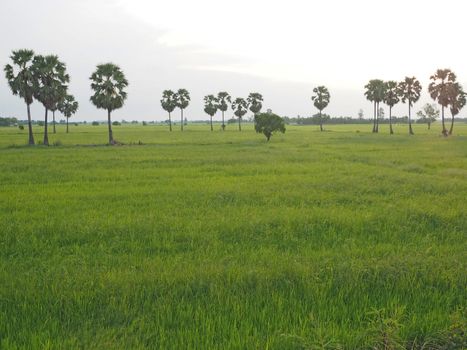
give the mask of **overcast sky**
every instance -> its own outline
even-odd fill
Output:
[[[185,112],[188,119],[207,119],[202,108],[203,95],[225,90],[235,97],[246,97],[249,92],[261,92],[265,98],[264,105],[282,116],[310,115],[315,113],[310,97],[314,86],[325,85],[330,89],[331,103],[325,111],[335,116],[343,115],[356,117],[359,109],[363,109],[366,117],[371,116],[372,106],[363,96],[363,87],[368,80],[375,78],[400,80],[407,75],[419,78],[424,88],[423,96],[416,109],[430,101],[427,92],[429,77],[438,68],[452,68],[463,85],[467,87],[467,60],[465,19],[467,7],[465,0],[394,0],[390,1],[336,0],[317,1],[311,0],[266,1],[260,0],[177,0],[0,0],[0,63],[2,67],[8,62],[11,49],[30,48],[39,54],[56,54],[64,61],[71,76],[70,91],[81,104],[75,120],[105,120],[105,112],[94,108],[88,100],[91,94],[89,78],[96,64],[110,61],[120,65],[129,80],[128,99],[124,107],[113,115],[115,119],[164,120],[167,114],[160,107],[161,90],[185,88],[191,92],[192,102]],[[25,118],[24,102],[12,95],[4,77],[0,81],[0,115]],[[34,119],[43,119],[43,108],[35,101],[32,111]],[[395,114],[406,114],[407,105],[395,107]]]

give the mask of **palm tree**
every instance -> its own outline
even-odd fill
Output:
[[[449,131],[449,135],[452,135],[454,124],[454,118],[466,104],[466,94],[463,90],[462,86],[458,83],[455,83],[450,86],[449,91],[450,109],[452,117],[451,122],[450,130]]]
[[[5,76],[12,91],[13,95],[17,95],[22,98],[23,98],[27,106],[28,126],[29,138],[28,145],[34,145],[34,138],[32,128],[32,124],[30,106],[32,104],[34,96],[34,78],[32,68],[32,64],[34,55],[34,51],[25,49],[20,49],[22,50],[13,51],[10,57],[13,65],[7,64],[4,68]],[[15,67],[17,71],[15,75]]]
[[[390,133],[391,135],[395,132],[393,132],[392,121],[392,109],[400,100],[399,96],[400,94],[398,86],[398,83],[395,81],[388,81],[384,83],[384,87],[385,95],[383,101],[383,102],[389,106],[389,115]]]
[[[211,131],[213,131],[213,128],[212,119],[218,109],[218,102],[217,98],[213,95],[208,95],[204,97],[204,101],[205,105],[204,110],[210,117],[210,123]]]
[[[242,98],[236,98],[233,102],[231,107],[234,112],[234,113],[238,118],[239,131],[241,131],[241,120],[243,116],[247,113],[248,109],[248,104],[246,100]]]
[[[409,134],[412,135],[414,134],[412,129],[411,118],[411,106],[419,100],[422,88],[420,82],[414,77],[405,77],[405,80],[399,83],[400,94],[401,96],[401,101],[404,103],[408,102],[409,110],[408,118],[409,124]]]
[[[181,131],[183,131],[183,126],[184,122],[183,115],[183,110],[188,106],[190,101],[190,97],[189,92],[185,89],[179,89],[175,95],[176,107],[180,108],[181,114]]]
[[[73,95],[66,95],[60,102],[58,105],[58,109],[66,118],[66,133],[69,133],[69,118],[74,114],[75,114],[79,106],[78,102],[75,99]]]
[[[250,93],[247,99],[247,102],[249,106],[249,110],[255,115],[260,112],[262,108],[262,104],[263,98],[261,94],[259,93]]]
[[[107,110],[108,124],[109,144],[115,144],[113,137],[111,125],[111,112],[122,107],[127,96],[125,89],[128,85],[128,82],[119,66],[112,63],[103,64],[97,65],[96,70],[90,77],[91,82],[91,87],[94,91],[94,95],[91,96],[90,101],[99,109],[103,109]]]
[[[69,77],[66,71],[66,67],[64,63],[60,61],[56,55],[51,55],[43,56],[39,55],[39,56],[34,57],[32,69],[35,80],[34,97],[44,105],[45,109],[44,137],[43,144],[45,145],[49,145],[48,138],[48,111],[54,108],[66,92],[68,87],[66,85],[69,81]]]
[[[58,107],[61,102],[63,102],[63,101],[66,96],[66,90],[61,91],[62,95],[60,97],[59,101],[52,106],[50,110],[52,111],[53,121],[52,120],[53,128],[53,132],[55,135],[56,131],[56,126],[55,113],[59,107]]]
[[[373,128],[372,132],[377,133],[379,130],[379,103],[383,101],[384,97],[384,82],[379,79],[374,79],[369,81],[365,87],[366,90],[364,94],[369,101],[373,102],[374,106],[374,115]]]
[[[169,130],[172,131],[171,114],[176,107],[177,107],[176,94],[171,90],[165,90],[164,89],[163,94],[161,101],[161,105],[164,110],[168,112],[169,116]]]
[[[322,120],[322,110],[327,107],[330,101],[330,94],[328,89],[324,86],[318,86],[313,89],[313,93],[315,93],[315,95],[311,97],[312,101],[314,101],[314,105],[319,111],[320,132],[321,131],[323,131]]]
[[[449,69],[438,69],[435,74],[430,77],[431,82],[428,87],[428,90],[432,99],[438,102],[441,106],[442,130],[442,134],[447,137],[448,134],[445,126],[444,109],[448,107],[449,103],[449,94],[450,86],[455,83],[456,79],[456,75]]]
[[[224,112],[227,111],[228,107],[228,103],[231,103],[231,99],[230,95],[226,92],[219,92],[217,96],[218,102],[218,107],[220,111],[221,109],[222,115],[222,129],[224,132],[225,128],[224,117]]]

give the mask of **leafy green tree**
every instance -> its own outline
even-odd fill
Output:
[[[455,116],[459,114],[460,110],[466,105],[466,94],[462,87],[459,83],[455,83],[450,86],[449,91],[450,109],[452,117],[451,120],[451,124],[449,132],[449,135],[452,135],[454,123]]]
[[[431,124],[435,121],[437,117],[439,117],[440,112],[436,104],[430,104],[428,103],[423,106],[421,110],[417,112],[417,116],[419,117],[421,122],[427,123],[429,131],[431,128]]]
[[[319,111],[319,115],[320,131],[323,131],[323,127],[322,110],[326,108],[328,105],[330,101],[330,94],[328,89],[324,86],[318,86],[313,89],[313,93],[316,94],[311,97],[312,101],[314,101],[314,105]]]
[[[377,133],[379,129],[379,114],[378,116],[379,109],[379,103],[383,101],[384,97],[384,82],[379,79],[373,79],[368,82],[365,86],[366,90],[364,94],[369,101],[373,102],[374,108],[373,133]]]
[[[73,115],[75,114],[78,109],[79,105],[77,101],[75,101],[75,99],[73,95],[66,95],[60,102],[58,105],[58,109],[66,118],[66,133],[69,133],[69,118]]]
[[[276,114],[271,113],[259,113],[254,116],[254,120],[255,130],[258,133],[263,133],[267,139],[268,142],[274,132],[280,132],[285,133],[286,130],[284,120]]]
[[[66,71],[66,67],[64,63],[60,61],[56,55],[51,55],[43,56],[39,55],[34,57],[32,68],[33,72],[35,85],[34,92],[34,97],[43,104],[45,108],[44,131],[44,136],[43,145],[49,145],[48,136],[48,111],[53,109],[63,97],[66,93],[68,87],[69,77]]]
[[[205,102],[204,110],[210,117],[210,126],[212,132],[213,130],[213,126],[212,119],[213,117],[216,113],[218,109],[218,102],[217,98],[213,95],[212,94],[204,97],[204,104]]]
[[[99,109],[103,109],[107,110],[108,122],[108,128],[109,144],[115,144],[112,131],[111,112],[122,107],[127,97],[127,92],[124,90],[128,87],[128,82],[123,72],[120,67],[112,63],[103,64],[97,65],[96,70],[90,77],[91,82],[91,87],[94,91],[94,93],[89,100]]]
[[[409,109],[408,113],[409,131],[410,136],[414,134],[413,132],[411,120],[411,106],[419,100],[422,88],[420,82],[414,77],[406,77],[405,80],[399,83],[399,87],[401,96],[401,101],[404,103],[408,102]]]
[[[442,133],[445,136],[449,135],[445,126],[445,120],[444,109],[449,106],[450,98],[449,94],[451,87],[456,81],[456,75],[449,69],[438,69],[435,74],[430,77],[431,82],[428,87],[429,93],[432,99],[438,102],[441,106]]]
[[[169,130],[172,131],[171,113],[172,113],[177,106],[176,94],[171,90],[165,90],[164,89],[163,94],[161,101],[161,105],[164,110],[168,112],[169,116]]]
[[[234,112],[234,115],[237,116],[238,120],[239,131],[241,131],[241,120],[243,116],[247,113],[248,109],[248,104],[246,100],[242,98],[236,98],[232,103],[232,108]]]
[[[183,131],[184,120],[183,113],[184,109],[189,105],[190,100],[190,96],[189,92],[185,89],[179,89],[175,95],[176,105],[180,109],[181,113],[181,121],[180,123],[181,127],[181,131]]]
[[[217,96],[218,102],[218,108],[222,113],[222,130],[224,131],[225,129],[224,114],[228,109],[229,104],[231,103],[231,99],[230,95],[226,92],[219,92]]]
[[[385,93],[383,101],[385,104],[389,106],[389,118],[390,130],[390,134],[393,134],[392,119],[392,109],[396,104],[400,102],[400,97],[399,99],[400,92],[398,88],[398,83],[395,81],[388,81],[384,83],[384,89]]]
[[[8,64],[4,67],[5,76],[12,91],[13,95],[17,95],[25,101],[27,107],[28,127],[29,138],[28,143],[30,145],[35,145],[33,133],[30,106],[33,102],[34,96],[34,85],[35,87],[32,65],[33,63],[34,51],[25,49],[20,49],[22,50],[13,51],[11,57],[12,65]]]
[[[247,102],[249,106],[249,110],[255,115],[260,112],[262,108],[262,104],[263,98],[261,94],[259,93],[250,93],[247,99]]]

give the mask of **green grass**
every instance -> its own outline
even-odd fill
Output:
[[[455,125],[456,137],[439,137],[440,126],[435,124],[429,132],[421,125],[415,125],[415,136],[409,137],[405,125],[396,126],[396,135],[387,135],[387,125],[378,136],[369,133],[370,125],[327,126],[328,132],[319,133],[316,127],[289,127],[285,135],[275,135],[269,143],[245,124],[245,131],[208,132],[208,126],[189,126],[185,132],[169,132],[162,126],[114,126],[115,138],[125,146],[103,146],[107,139],[105,126],[71,126],[71,134],[65,134],[63,125],[49,139],[62,145],[26,147],[27,131],[0,127],[0,348],[67,349],[79,348],[242,349],[378,349],[399,347],[461,349],[465,347],[467,284],[467,125]]]

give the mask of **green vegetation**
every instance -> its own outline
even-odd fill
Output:
[[[406,125],[393,124],[395,135],[389,135],[389,125],[380,125],[381,135],[369,133],[370,125],[327,125],[328,133],[319,133],[319,127],[287,126],[287,134],[278,134],[269,142],[254,133],[252,124],[245,124],[244,132],[235,132],[232,125],[223,132],[210,132],[208,126],[191,126],[184,132],[169,132],[165,126],[122,125],[117,132],[123,146],[103,146],[108,126],[71,126],[69,135],[61,124],[50,138],[51,147],[26,147],[25,133],[15,128],[0,128],[0,223],[0,348],[71,349],[75,348],[248,349],[462,349],[466,347],[467,255],[467,124],[458,125],[454,137],[440,137],[440,125],[427,130],[425,125],[413,124],[416,138],[405,135]],[[36,138],[44,128],[35,126]]]

